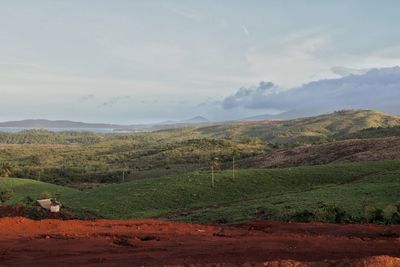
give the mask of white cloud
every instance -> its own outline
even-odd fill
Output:
[[[320,29],[312,29],[293,33],[288,35],[282,39],[272,40],[268,46],[252,48],[247,52],[247,58],[250,70],[255,76],[261,77],[267,75],[268,80],[273,80],[282,86],[287,87],[294,86],[311,80],[320,77],[329,77],[331,73],[325,61],[321,59],[321,54],[325,54],[332,49],[332,42],[330,36]]]
[[[350,75],[356,75],[363,74],[369,71],[371,69],[361,69],[349,68],[341,66],[334,66],[336,67],[332,67],[331,70],[334,74],[341,76],[339,77],[344,77]]]

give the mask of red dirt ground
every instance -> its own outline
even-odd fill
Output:
[[[239,265],[250,266],[400,266],[400,230],[400,226],[356,225],[340,225],[316,223],[286,223],[265,221],[233,226],[219,226],[190,224],[149,220],[121,220],[75,221],[49,220],[35,221],[20,217],[0,219],[0,266],[166,266],[235,266]]]

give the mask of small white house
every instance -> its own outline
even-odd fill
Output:
[[[51,212],[56,213],[60,212],[61,204],[59,203],[53,204],[51,199],[39,199],[41,200],[37,200],[37,204],[44,209],[45,209]]]

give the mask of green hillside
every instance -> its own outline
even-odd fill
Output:
[[[37,199],[39,195],[43,192],[48,192],[54,196],[56,193],[60,193],[62,197],[63,197],[69,194],[78,192],[77,190],[66,187],[56,185],[42,182],[29,179],[11,178],[0,178],[0,191],[6,190],[10,190],[13,192],[13,196],[8,203],[11,204],[16,203],[20,203],[24,198],[28,196],[33,199]]]
[[[316,209],[319,202],[336,205],[356,217],[362,214],[363,206],[370,203],[382,208],[386,205],[400,201],[400,161],[387,161],[381,162],[361,163],[265,170],[257,169],[239,170],[235,181],[230,181],[231,173],[227,171],[217,173],[215,187],[211,188],[209,172],[196,172],[183,175],[166,177],[106,186],[100,188],[67,194],[64,198],[66,206],[84,209],[101,214],[108,218],[114,218],[118,219],[156,217],[167,214],[175,214],[167,218],[188,221],[208,223],[219,221],[230,223],[257,218],[257,211],[262,210],[268,211],[273,219],[286,219],[286,215],[302,211],[304,209]]]
[[[85,210],[111,219],[156,218],[203,223],[236,223],[257,219],[269,219],[303,221],[314,220],[333,222],[365,222],[365,208],[373,212],[377,209],[388,213],[387,209],[397,216],[396,206],[400,200],[400,161],[371,162],[276,169],[257,169],[237,170],[235,180],[231,181],[231,171],[216,172],[215,187],[211,187],[210,174],[206,172],[194,172],[183,175],[171,176],[104,186],[99,188],[81,191],[27,179],[7,178],[0,178],[0,190],[10,189],[15,193],[10,203],[21,203],[26,196],[36,199],[39,194],[46,191],[52,194],[61,193],[61,202],[71,210]],[[340,215],[340,220],[336,217]]]
[[[57,133],[39,130],[16,133],[0,133],[0,176],[2,163],[12,164],[11,176],[16,177],[37,179],[52,183],[77,187],[97,186],[98,183],[114,183],[123,180],[128,181],[182,174],[193,171],[207,169],[211,158],[218,157],[222,167],[230,166],[233,152],[236,152],[238,160],[265,154],[278,148],[295,147],[302,144],[323,143],[337,139],[345,139],[349,136],[356,136],[366,129],[381,127],[380,129],[395,129],[400,126],[400,117],[369,110],[347,110],[319,116],[285,121],[268,121],[225,123],[204,127],[191,127],[153,132],[104,134],[94,133],[66,132]],[[382,131],[387,136],[394,131]],[[380,134],[375,130],[375,135]]]
[[[390,214],[389,221],[393,215],[397,217],[395,223],[400,223],[399,205],[400,201],[400,170],[394,171],[384,171],[380,173],[367,175],[358,181],[333,184],[322,185],[303,191],[287,192],[275,195],[264,193],[254,195],[254,199],[241,201],[240,203],[229,203],[222,205],[195,210],[189,213],[177,213],[169,219],[200,223],[215,222],[236,223],[250,220],[267,219],[297,221],[303,221],[307,222],[313,220],[336,223],[351,222],[364,223],[366,218],[365,211],[369,209],[373,212],[381,212],[383,217],[389,208],[389,211],[396,206],[395,214]],[[336,216],[344,213],[345,218],[337,220]],[[386,219],[379,219],[383,221]]]
[[[364,129],[363,130],[345,135],[340,136],[341,139],[361,139],[378,138],[391,137],[396,136],[400,136],[400,126],[393,126],[391,127],[376,127]]]
[[[258,138],[265,142],[274,143],[291,143],[295,142],[302,143],[325,142],[330,139],[359,132],[364,129],[381,127],[382,128],[391,127],[400,125],[400,116],[389,115],[384,113],[372,110],[342,110],[330,114],[284,121],[258,121],[216,125],[196,129],[197,132],[215,137],[234,139],[239,139],[245,136]]]

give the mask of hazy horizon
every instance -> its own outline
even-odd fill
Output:
[[[400,23],[398,13],[400,2],[387,0],[382,2],[361,0],[326,2],[306,0],[298,1],[254,1],[250,2],[214,1],[66,1],[37,0],[37,1],[0,2],[0,121],[31,119],[67,120],[97,123],[136,124],[188,119],[200,115],[212,121],[225,121],[265,114],[291,113],[300,116],[312,113],[325,113],[336,109],[349,108],[375,109],[394,114],[400,113],[396,100],[400,95],[400,45],[400,35],[394,26]]]

